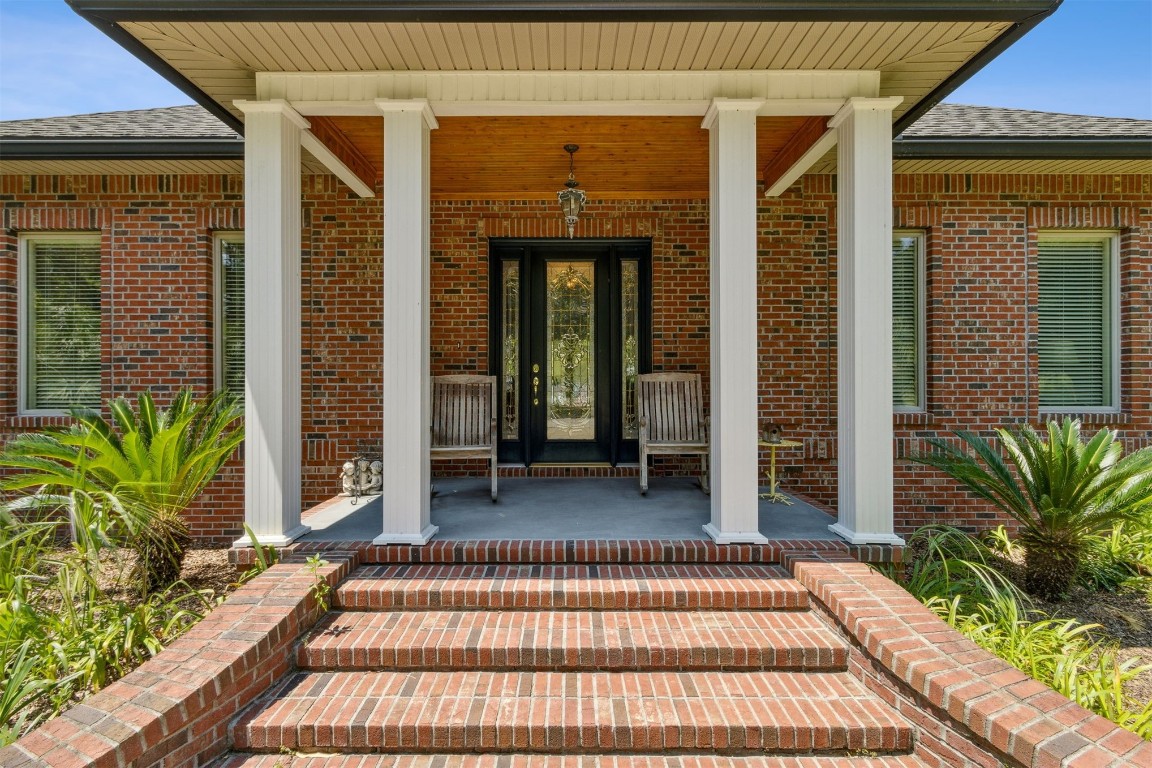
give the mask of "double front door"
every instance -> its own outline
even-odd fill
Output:
[[[607,463],[634,462],[638,460],[635,376],[650,367],[650,240],[592,240],[491,240],[491,366],[500,379],[500,461],[520,463]]]

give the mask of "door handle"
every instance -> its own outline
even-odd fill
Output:
[[[533,388],[533,405],[539,405],[538,393],[539,383],[539,376],[533,376],[532,382]],[[533,366],[537,368],[539,366]]]

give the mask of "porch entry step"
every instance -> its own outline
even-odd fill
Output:
[[[613,466],[608,463],[538,463],[527,466],[520,464],[500,464],[497,469],[499,477],[513,478],[518,477],[549,478],[635,478],[639,476],[639,464],[620,464]]]
[[[846,671],[848,644],[810,612],[712,611],[677,612],[505,611],[429,611],[425,612],[329,613],[311,632],[308,641],[298,648],[297,665],[304,670],[463,670],[520,668],[526,670],[767,670]]]
[[[884,752],[911,751],[914,728],[847,673],[717,672],[351,672],[290,674],[266,699],[247,711],[231,727],[236,750],[278,752],[282,749],[323,752],[482,752],[588,753],[677,751],[739,754],[747,750],[774,753],[832,753],[856,750]]]
[[[644,755],[585,755],[493,754],[435,755],[427,754],[320,756],[295,755],[288,764],[282,755],[231,755],[216,768],[927,768],[927,764],[913,755],[798,756]]]
[[[734,564],[690,565],[500,565],[383,565],[362,567],[336,589],[333,606],[347,610],[433,609],[612,610],[806,610],[809,606],[807,591],[778,566]]]
[[[355,552],[363,564],[397,565],[438,564],[522,564],[526,565],[629,564],[778,564],[786,553],[809,552],[825,558],[845,558],[871,562],[888,562],[899,559],[902,550],[886,545],[849,546],[841,540],[780,539],[761,544],[743,544],[721,545],[705,540],[618,539],[614,540],[581,539],[577,540],[434,540],[423,546],[397,545],[376,545],[362,541],[296,542],[290,550],[300,555]],[[233,549],[229,555],[238,566],[250,566],[256,561],[251,548]]]

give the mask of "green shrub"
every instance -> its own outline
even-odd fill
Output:
[[[1006,463],[995,445],[967,432],[956,432],[967,450],[940,439],[927,439],[934,451],[914,457],[915,461],[943,470],[977,496],[994,504],[1019,525],[1018,539],[1025,549],[1025,585],[1031,593],[1052,601],[1065,593],[1079,571],[1091,538],[1109,533],[1120,522],[1139,520],[1143,512],[1152,505],[1152,448],[1145,448],[1124,457],[1115,432],[1102,428],[1087,444],[1081,440],[1079,420],[1048,423],[1046,440],[1028,425],[1015,432],[997,430],[999,448],[1009,457]]]
[[[242,409],[233,395],[221,392],[198,404],[186,389],[177,394],[167,409],[157,409],[151,394],[146,391],[138,395],[136,411],[123,397],[110,402],[111,422],[94,410],[76,409],[71,412],[75,422],[68,428],[18,436],[0,454],[0,464],[23,471],[0,481],[0,488],[20,491],[35,490],[30,500],[52,509],[68,508],[73,491],[96,497],[116,513],[111,523],[119,526],[138,556],[139,582],[145,594],[164,588],[177,579],[190,536],[181,514],[199,495],[243,440]]]

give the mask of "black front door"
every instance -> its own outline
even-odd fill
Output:
[[[615,463],[636,461],[635,375],[649,367],[650,241],[491,240],[492,263],[492,369],[501,375],[501,461],[536,463]]]

